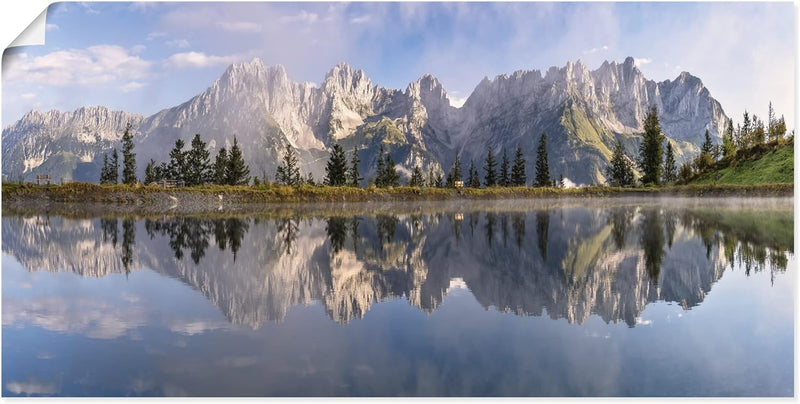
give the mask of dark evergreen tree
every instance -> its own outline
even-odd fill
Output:
[[[225,147],[221,147],[216,157],[213,169],[214,173],[213,178],[214,183],[219,184],[226,184],[226,171],[228,163],[227,151]]]
[[[412,173],[410,180],[408,184],[410,186],[416,187],[420,187],[424,186],[424,177],[423,173],[421,169],[418,165],[416,165]]]
[[[505,148],[503,148],[503,152],[500,169],[499,181],[499,185],[507,188],[510,184],[510,162]]]
[[[285,146],[285,150],[282,163],[278,168],[276,174],[276,182],[286,185],[300,185],[301,181],[300,173],[298,165],[298,159],[296,153],[290,144],[288,142]]]
[[[133,134],[131,130],[131,124],[128,123],[122,137],[122,150],[123,164],[122,183],[129,185],[133,185],[136,184],[137,180],[135,173],[136,169],[135,153],[133,153]]]
[[[614,149],[611,160],[606,169],[606,175],[609,185],[614,186],[620,186],[624,187],[633,185],[634,181],[634,175],[632,166],[630,160],[625,154],[622,142],[618,140]]]
[[[145,176],[144,183],[147,184],[158,181],[156,178],[157,163],[151,158],[146,166],[145,171]]]
[[[347,181],[347,162],[345,153],[342,147],[338,143],[333,145],[333,148],[328,162],[326,166],[326,176],[324,180],[324,185],[335,186],[344,186]]]
[[[514,162],[511,171],[511,176],[510,180],[512,186],[525,186],[527,182],[526,173],[526,162],[523,155],[522,148],[518,145],[516,152]]]
[[[468,175],[468,186],[472,188],[480,188],[481,184],[480,183],[479,174],[477,168],[475,168],[474,161],[471,161],[469,170]]]
[[[385,155],[385,150],[383,144],[381,144],[379,149],[379,153],[377,157],[376,176],[375,182],[375,186],[380,187],[385,187],[387,182],[386,178]]]
[[[452,167],[449,173],[447,179],[447,187],[454,187],[457,180],[458,181],[462,181],[461,164],[459,154],[457,153]]]
[[[713,162],[713,145],[711,141],[710,135],[707,129],[705,132],[705,140],[701,147],[701,152],[699,156],[695,159],[695,166],[698,172],[703,172],[711,166]]]
[[[660,185],[663,156],[663,144],[665,136],[662,134],[658,118],[656,105],[650,108],[645,118],[643,140],[640,146],[638,165],[643,175],[640,181],[644,184],[651,184]]]
[[[187,186],[192,186],[201,185],[205,182],[211,180],[213,169],[212,171],[210,160],[210,154],[206,147],[206,143],[201,139],[199,134],[196,134],[191,143],[191,149],[185,153],[185,164],[184,179]]]
[[[667,141],[666,153],[663,174],[663,178],[665,183],[671,183],[677,181],[677,168],[674,156],[673,148],[670,142]]]
[[[250,174],[249,168],[245,163],[243,156],[236,137],[234,135],[234,141],[228,158],[228,162],[226,170],[226,183],[230,185],[245,185],[249,183],[250,179],[249,172]]]
[[[115,148],[112,155],[109,172],[108,183],[114,184],[118,184],[119,168],[119,158],[117,150]]]
[[[443,178],[441,174],[438,174],[435,181],[434,185],[438,188],[442,188],[444,185]]]
[[[102,184],[106,184],[110,183],[109,179],[110,175],[110,167],[107,154],[104,154],[103,163],[100,174],[100,183]]]
[[[487,156],[485,164],[483,168],[485,172],[484,180],[484,184],[487,188],[493,186],[497,185],[497,168],[496,170],[497,163],[490,147],[487,151]]]
[[[348,173],[348,184],[353,187],[359,187],[360,182],[364,179],[360,176],[358,166],[360,162],[359,155],[359,150],[358,146],[355,146],[351,157],[349,170]]]
[[[315,186],[316,184],[316,182],[313,176],[313,173],[309,172],[307,176],[306,175],[305,183],[306,185]]]
[[[392,187],[399,186],[399,175],[396,170],[395,163],[390,153],[386,153],[385,172],[385,186]]]
[[[706,153],[710,155],[712,152],[713,148],[713,144],[710,135],[708,128],[707,130],[706,128],[704,138],[704,142],[701,147],[701,153]]]
[[[181,138],[177,139],[173,148],[169,153],[170,159],[167,176],[170,180],[180,181],[184,180],[184,175],[186,171],[186,153],[183,149],[185,145],[184,141]]]
[[[547,186],[551,183],[549,168],[546,144],[546,133],[542,133],[537,151],[535,185],[541,187]]]

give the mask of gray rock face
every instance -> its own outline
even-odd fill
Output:
[[[504,147],[511,156],[517,146],[522,147],[528,162],[528,179],[534,176],[535,151],[541,133],[547,132],[551,174],[556,178],[561,175],[577,183],[603,183],[603,170],[616,140],[622,140],[632,155],[638,145],[644,117],[650,105],[657,105],[663,130],[676,144],[679,158],[695,153],[706,129],[717,139],[721,136],[727,117],[699,79],[684,72],[677,79],[658,83],[646,79],[629,57],[624,63],[606,62],[593,72],[579,62],[545,71],[521,71],[481,81],[461,108],[451,106],[446,91],[436,78],[425,74],[402,91],[374,85],[362,70],[355,70],[342,62],[331,69],[319,86],[292,81],[282,66],[266,67],[259,59],[231,66],[207,90],[182,104],[147,117],[95,107],[69,112],[32,112],[3,130],[3,174],[6,179],[33,178],[34,174],[60,172],[68,179],[97,181],[103,154],[118,146],[124,126],[129,120],[134,126],[140,175],[149,158],[164,162],[177,137],[187,141],[198,132],[209,145],[213,156],[221,146],[230,147],[236,135],[253,175],[272,179],[287,142],[301,154],[301,172],[322,179],[329,150],[338,141],[349,151],[359,146],[362,176],[372,178],[378,150],[382,144],[397,162],[401,175],[408,176],[416,164],[426,172],[445,173],[459,152],[465,171],[471,159],[481,167],[488,147],[498,154]]]

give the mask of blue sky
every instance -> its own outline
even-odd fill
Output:
[[[464,100],[483,77],[523,70],[544,69],[579,60],[594,70],[605,60],[621,61],[631,55],[649,80],[673,79],[683,70],[700,77],[728,114],[738,121],[745,108],[765,118],[768,101],[794,126],[795,51],[793,3],[58,3],[48,8],[46,45],[21,47],[7,51],[3,59],[3,126],[9,125],[31,109],[71,110],[86,105],[101,105],[148,115],[181,103],[207,88],[231,63],[260,58],[268,65],[283,64],[293,80],[319,83],[330,68],[340,61],[364,70],[374,84],[401,89],[426,72],[439,78],[455,103]]]

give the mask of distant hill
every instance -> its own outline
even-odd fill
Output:
[[[793,139],[783,144],[761,145],[745,151],[740,151],[732,160],[724,159],[717,163],[711,171],[704,173],[691,181],[692,184],[708,184],[712,183],[723,184],[754,184],[777,183],[793,183],[793,154],[794,150]]]

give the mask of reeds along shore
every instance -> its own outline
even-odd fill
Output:
[[[16,205],[37,201],[60,202],[86,202],[116,204],[143,204],[165,198],[181,200],[195,198],[241,203],[316,202],[414,201],[472,199],[512,199],[580,197],[659,196],[724,197],[728,196],[761,197],[784,197],[793,195],[793,184],[725,185],[712,184],[656,187],[623,188],[596,186],[573,188],[537,187],[444,188],[414,187],[369,188],[314,186],[307,185],[297,186],[266,185],[254,186],[221,186],[215,185],[167,189],[155,186],[101,185],[82,183],[38,186],[29,184],[2,183],[3,205],[12,202]]]

